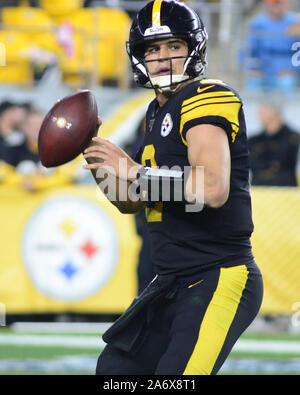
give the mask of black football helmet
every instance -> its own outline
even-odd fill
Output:
[[[195,11],[182,2],[174,0],[156,0],[150,2],[138,12],[132,24],[130,31],[129,39],[126,44],[126,48],[130,59],[134,76],[134,80],[141,86],[148,88],[157,88],[163,91],[173,90],[181,82],[198,77],[203,74],[207,66],[206,53],[207,32],[201,20]],[[150,42],[156,40],[171,38],[172,37],[181,38],[187,42],[188,46],[188,54],[184,66],[184,73],[180,76],[176,76],[170,75],[160,81],[155,81],[150,77],[144,55],[146,46]],[[167,58],[171,62],[173,58]]]

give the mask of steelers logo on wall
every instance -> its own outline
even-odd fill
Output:
[[[37,289],[44,294],[52,298],[63,301],[77,301],[92,295],[101,289],[109,280],[113,274],[117,265],[119,257],[118,244],[119,246],[118,234],[112,219],[102,207],[85,198],[70,196],[62,196],[48,199],[36,210],[29,220],[24,231],[22,248],[24,261],[29,274]]]

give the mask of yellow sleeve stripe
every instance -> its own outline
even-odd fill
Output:
[[[155,0],[153,5],[152,14],[152,26],[155,27],[160,27],[161,25],[161,12],[162,0]]]
[[[233,130],[232,137],[232,142],[234,142],[239,129],[239,121],[238,117],[241,106],[241,102],[237,100],[235,101],[225,102],[219,103],[214,102],[207,104],[197,106],[188,111],[181,114],[180,132],[181,138],[183,142],[186,146],[188,145],[182,134],[185,124],[188,122],[198,118],[209,117],[209,116],[225,118],[231,125]]]
[[[231,103],[241,103],[237,98],[233,97],[222,97],[222,98],[202,100],[200,100],[196,102],[194,102],[189,105],[184,107],[181,111],[181,115],[182,115],[196,108],[206,106],[215,105],[219,105]]]
[[[239,100],[237,96],[232,92],[212,92],[208,93],[204,93],[196,95],[191,98],[184,101],[183,100],[182,107],[183,108],[194,103],[194,102],[211,99],[220,98],[224,98],[229,97],[233,98],[233,97],[238,100]]]

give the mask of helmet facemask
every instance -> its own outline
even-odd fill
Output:
[[[180,74],[173,74],[173,61],[176,61],[176,59],[187,59],[187,56],[176,56],[176,57],[156,59],[145,61],[145,67],[147,71],[149,82],[144,86],[158,90],[162,92],[166,92],[176,90],[178,84],[189,79],[189,78],[185,73],[185,67],[183,68],[183,72]],[[169,62],[169,66],[170,74],[151,77],[148,67],[148,63],[149,64],[153,62]]]
[[[162,92],[171,92],[176,91],[178,84],[195,78],[203,74],[207,66],[206,55],[206,47],[207,33],[205,31],[196,33],[193,39],[186,40],[182,38],[188,45],[188,54],[185,56],[177,56],[168,58],[148,60],[145,60],[143,46],[137,47],[132,49],[129,43],[127,43],[127,51],[131,60],[134,77],[134,79],[137,84],[146,88],[156,89]],[[156,77],[151,77],[148,69],[147,64],[153,62],[162,62],[165,61],[169,61],[170,74]],[[182,74],[173,74],[172,60],[183,58],[187,60],[185,60]],[[165,38],[170,38],[170,36],[166,37],[161,36],[158,38],[153,38],[153,41]]]
[[[147,3],[145,7],[140,10],[135,17],[130,30],[129,39],[127,43],[127,50],[132,66],[135,81],[141,86],[146,88],[159,89],[164,92],[169,91],[175,91],[179,83],[198,77],[204,73],[207,64],[206,59],[206,48],[207,34],[203,22],[194,10],[184,3],[176,0],[152,0]],[[185,56],[185,60],[182,74],[178,75],[171,72],[169,76],[163,75],[156,77],[151,76],[148,69],[149,59],[145,60],[145,50],[148,44],[156,41],[170,39],[170,38],[184,40],[187,44],[188,50]],[[170,71],[174,70],[172,67],[172,58],[175,62],[176,56],[167,59],[170,63]],[[163,59],[158,59],[155,61],[160,61]]]

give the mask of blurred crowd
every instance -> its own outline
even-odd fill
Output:
[[[127,86],[131,76],[128,72],[125,44],[130,19],[135,13],[132,8],[126,9],[126,1],[117,0],[106,3],[108,7],[100,7],[96,0],[0,0],[0,20],[2,24],[0,31],[0,41],[11,48],[6,53],[6,71],[0,69],[0,82],[7,81],[14,83],[38,82],[47,71],[57,67],[62,74],[63,81],[68,84],[90,83],[92,81],[102,84],[116,84],[123,87]],[[226,18],[233,24],[229,30],[232,35],[241,32],[241,37],[232,37],[228,45],[237,45],[238,55],[233,60],[237,67],[245,88],[254,91],[278,90],[284,93],[291,94],[300,90],[300,0],[254,0],[244,1],[232,0],[234,12]],[[212,37],[222,36],[221,13],[214,24],[214,12],[201,10],[201,15],[204,20],[209,17],[209,30],[210,45],[214,45]],[[208,64],[212,73],[224,71],[226,62],[212,62]],[[19,75],[16,79],[16,57],[19,57]],[[198,9],[199,1],[185,1]],[[207,0],[200,3],[221,3],[221,0]],[[229,77],[236,81],[236,74]],[[248,27],[242,36],[246,22]],[[13,12],[13,8],[17,9],[21,12]],[[23,12],[19,9],[23,6]],[[217,76],[222,79],[222,75]]]
[[[287,99],[296,106],[294,94],[299,93],[300,81],[300,2],[289,0],[263,0],[258,3],[263,6],[263,10],[250,19],[246,39],[240,52],[241,56],[241,65],[245,71],[245,85],[246,91],[257,92],[262,101],[258,107],[257,117],[261,124],[261,131],[249,140],[251,179],[251,185],[278,186],[297,186],[299,182],[299,130],[293,130],[283,116]]]
[[[261,91],[277,91],[289,94],[293,93],[299,88],[300,78],[300,16],[297,12],[293,11],[296,7],[292,8],[292,4],[291,0],[263,0],[264,10],[250,20],[246,40],[241,49],[241,64],[244,68],[246,72],[246,79],[245,84],[247,89]]]
[[[300,177],[299,178],[300,150],[300,136],[299,131],[293,130],[286,120],[283,114],[281,101],[275,98],[267,97],[267,99],[261,102],[258,108],[258,117],[262,126],[260,132],[248,139],[248,143],[250,155],[250,180],[252,185],[257,186],[295,187],[299,185]]]
[[[30,103],[17,103],[9,101],[5,101],[0,104],[0,184],[5,185],[18,185],[23,189],[29,192],[34,192],[51,187],[70,184],[74,182],[78,181],[77,167],[77,163],[72,163],[53,169],[46,168],[41,164],[38,152],[38,134],[44,118],[44,113]]]

